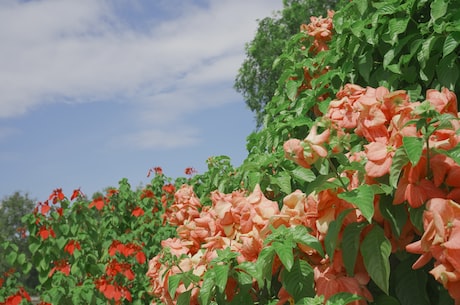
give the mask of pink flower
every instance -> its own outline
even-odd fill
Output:
[[[425,232],[420,240],[406,246],[406,250],[411,253],[422,254],[412,267],[415,269],[422,267],[433,258],[435,259],[434,267],[430,272],[438,281],[442,283],[452,297],[458,302],[460,301],[460,205],[454,201],[438,198],[433,198],[427,204],[427,209],[424,213],[423,218]]]
[[[423,155],[418,163],[413,167],[409,162],[403,169],[403,174],[398,183],[393,202],[395,204],[400,204],[407,201],[412,208],[417,208],[423,205],[428,199],[435,198],[445,198],[446,195],[440,188],[436,187],[433,181],[426,178],[427,177],[426,168],[426,159]]]
[[[326,157],[328,153],[324,146],[324,144],[328,142],[331,130],[327,129],[320,134],[317,133],[317,127],[315,124],[311,129],[309,135],[302,141],[295,139],[291,139],[284,143],[283,147],[285,152],[285,156],[286,158],[295,162],[301,166],[306,168],[310,168],[312,164],[316,162],[318,159]]]
[[[366,156],[368,160],[365,165],[366,174],[370,177],[376,178],[377,177],[381,177],[389,173],[392,162],[392,158],[394,154],[394,150],[393,147],[385,145],[384,143],[378,142],[372,142],[364,146],[365,150]]]
[[[365,299],[363,300],[355,301],[349,304],[358,305],[365,305],[369,303],[366,300],[373,301],[373,296],[366,287],[370,279],[363,265],[362,260],[358,259],[353,277],[347,276],[342,259],[342,253],[338,251],[334,256],[334,260],[332,264],[327,261],[322,262],[322,264],[314,267],[314,277],[316,289],[316,294],[324,296],[327,301],[331,296],[340,292],[347,292],[361,296]]]
[[[174,196],[175,200],[172,205],[168,208],[163,216],[164,219],[168,221],[171,225],[178,226],[199,216],[199,209],[201,208],[201,204],[198,198],[195,194],[192,186],[187,185],[183,184],[179,190],[177,190]]]
[[[440,93],[438,90],[432,89],[427,90],[426,94],[426,98],[435,108],[439,113],[448,113],[457,114],[458,110],[457,109],[457,99],[455,94],[446,88],[443,88]]]

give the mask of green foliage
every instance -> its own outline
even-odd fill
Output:
[[[109,188],[103,196],[89,200],[77,189],[70,198],[65,196],[60,189],[55,190],[47,201],[39,203],[33,213],[28,214],[22,218],[28,228],[29,236],[29,249],[32,254],[32,261],[26,261],[24,254],[11,250],[6,258],[9,264],[21,264],[28,271],[32,265],[37,267],[40,284],[37,288],[43,301],[53,304],[128,304],[149,304],[152,297],[148,296],[149,282],[146,273],[148,268],[147,261],[161,250],[161,241],[174,235],[175,231],[172,227],[163,224],[162,214],[172,200],[175,187],[162,173],[157,173],[146,188],[133,191],[125,178],[121,180],[117,189]],[[18,247],[10,243],[7,247]],[[12,289],[5,291],[11,295]],[[183,183],[180,178],[177,183]]]
[[[10,268],[16,268],[18,272],[18,280],[22,286],[26,287],[29,291],[33,291],[38,282],[35,269],[28,267],[24,269],[24,261],[30,261],[31,254],[28,248],[27,232],[25,227],[21,220],[24,215],[32,212],[35,204],[33,200],[29,198],[27,194],[22,194],[16,191],[14,194],[4,198],[0,203],[0,244],[8,245],[6,248],[0,247],[0,257],[6,257],[8,260],[0,260],[0,276],[5,273],[9,272]]]
[[[300,25],[308,22],[309,16],[313,16],[324,15],[327,10],[333,8],[337,2],[336,0],[319,1],[309,0],[283,0],[284,7],[282,11],[275,14],[271,17],[267,17],[259,21],[257,31],[252,41],[246,45],[246,57],[241,66],[235,81],[235,89],[243,95],[247,105],[255,114],[256,121],[259,128],[262,125],[265,108],[274,95],[277,87],[277,82],[284,70],[278,66],[273,67],[273,63],[277,57],[282,54],[286,41],[293,35],[298,33]]]

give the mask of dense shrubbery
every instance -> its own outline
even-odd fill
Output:
[[[275,63],[283,69],[277,93],[267,107],[264,128],[248,137],[248,157],[240,167],[234,168],[227,157],[210,157],[208,172],[171,183],[158,169],[150,187],[132,192],[126,180],[103,197],[87,200],[77,192],[68,199],[58,189],[25,220],[29,227],[34,263],[39,270],[43,302],[55,304],[149,303],[152,297],[155,302],[169,304],[349,304],[460,304],[459,244],[460,220],[460,170],[459,121],[456,97],[459,93],[460,7],[456,1],[393,1],[377,2],[360,0],[349,2],[339,11],[324,18],[315,18],[287,43],[285,51]],[[28,298],[25,291],[14,288],[14,276],[0,285],[0,304]],[[31,265],[13,250],[7,259],[28,269]]]

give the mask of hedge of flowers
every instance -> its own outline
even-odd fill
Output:
[[[266,198],[258,185],[249,195],[240,190],[227,195],[215,190],[211,195],[212,206],[202,206],[191,186],[183,185],[176,193],[174,202],[164,215],[165,219],[176,227],[177,237],[161,241],[165,250],[150,261],[148,274],[151,279],[154,294],[163,304],[177,304],[179,299],[185,295],[189,304],[208,304],[215,298],[229,303],[241,293],[249,304],[260,301],[261,292],[269,282],[277,280],[280,284],[277,304],[283,304],[288,300],[297,303],[309,297],[324,296],[325,300],[340,292],[346,292],[361,297],[355,304],[366,304],[375,300],[368,283],[372,280],[382,292],[389,293],[390,268],[389,255],[404,252],[420,254],[420,258],[413,264],[413,268],[420,268],[434,258],[434,267],[430,272],[448,291],[452,298],[460,302],[458,286],[460,282],[457,270],[460,240],[456,240],[460,213],[460,186],[458,157],[459,127],[456,96],[449,90],[429,90],[425,102],[411,102],[406,92],[402,90],[391,92],[383,87],[375,88],[346,85],[332,102],[326,115],[317,121],[304,140],[291,139],[284,143],[285,156],[307,169],[320,163],[331,171],[330,177],[308,194],[298,190],[284,197],[280,210],[277,203]],[[294,281],[293,267],[301,268],[303,284]],[[427,210],[419,209],[426,202]]]
[[[1,245],[11,251],[6,260],[26,272],[34,268],[38,271],[43,304],[255,304],[314,304],[439,305],[460,304],[460,240],[460,138],[458,108],[460,29],[456,22],[460,9],[453,1],[411,1],[395,0],[390,2],[370,1],[349,1],[337,13],[329,12],[327,18],[313,17],[286,45],[286,50],[274,64],[284,67],[277,94],[266,108],[266,123],[263,129],[248,136],[248,157],[239,168],[233,168],[225,156],[209,158],[209,171],[199,176],[191,167],[185,171],[188,178],[168,179],[159,166],[148,172],[154,174],[151,185],[133,191],[126,180],[90,200],[77,189],[69,198],[58,188],[23,221],[27,224],[33,262],[28,262],[12,243]],[[13,269],[0,282],[0,304],[30,304],[29,293],[17,286]]]

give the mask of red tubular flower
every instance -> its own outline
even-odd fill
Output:
[[[50,271],[48,275],[48,277],[50,277],[57,271],[64,273],[67,276],[69,276],[71,270],[71,266],[67,260],[63,259],[61,260],[60,260],[53,262],[54,266]]]
[[[101,197],[99,197],[95,199],[89,204],[88,208],[89,206],[89,208],[96,207],[96,209],[100,211],[100,209],[101,211],[104,205],[104,199]]]
[[[140,216],[144,215],[144,210],[140,207],[136,207],[132,212],[131,214],[136,217],[140,217]]]
[[[162,188],[162,190],[166,192],[166,193],[173,194],[175,191],[175,186],[171,184],[166,184],[168,185],[164,185]]]
[[[38,234],[44,240],[45,240],[50,236],[52,236],[54,239],[56,236],[54,231],[51,227],[47,227],[46,225],[44,225],[40,227]]]
[[[460,205],[454,201],[438,198],[433,198],[427,204],[427,211],[424,212],[423,219],[425,232],[420,240],[406,246],[406,250],[411,253],[421,254],[420,258],[412,265],[413,269],[421,268],[433,258],[435,259],[434,267],[430,272],[449,292],[449,293],[458,303],[460,299]]]
[[[52,203],[55,204],[59,201],[61,201],[65,199],[65,195],[62,193],[62,189],[60,188],[56,189],[55,189],[51,195],[50,195],[48,200],[52,200]]]
[[[69,253],[72,256],[75,250],[76,249],[81,250],[81,246],[79,242],[74,240],[70,240],[66,245],[64,248],[64,251]]]
[[[71,200],[73,200],[77,198],[77,197],[81,195],[81,193],[80,189],[75,189],[73,192],[72,197],[71,195]]]

